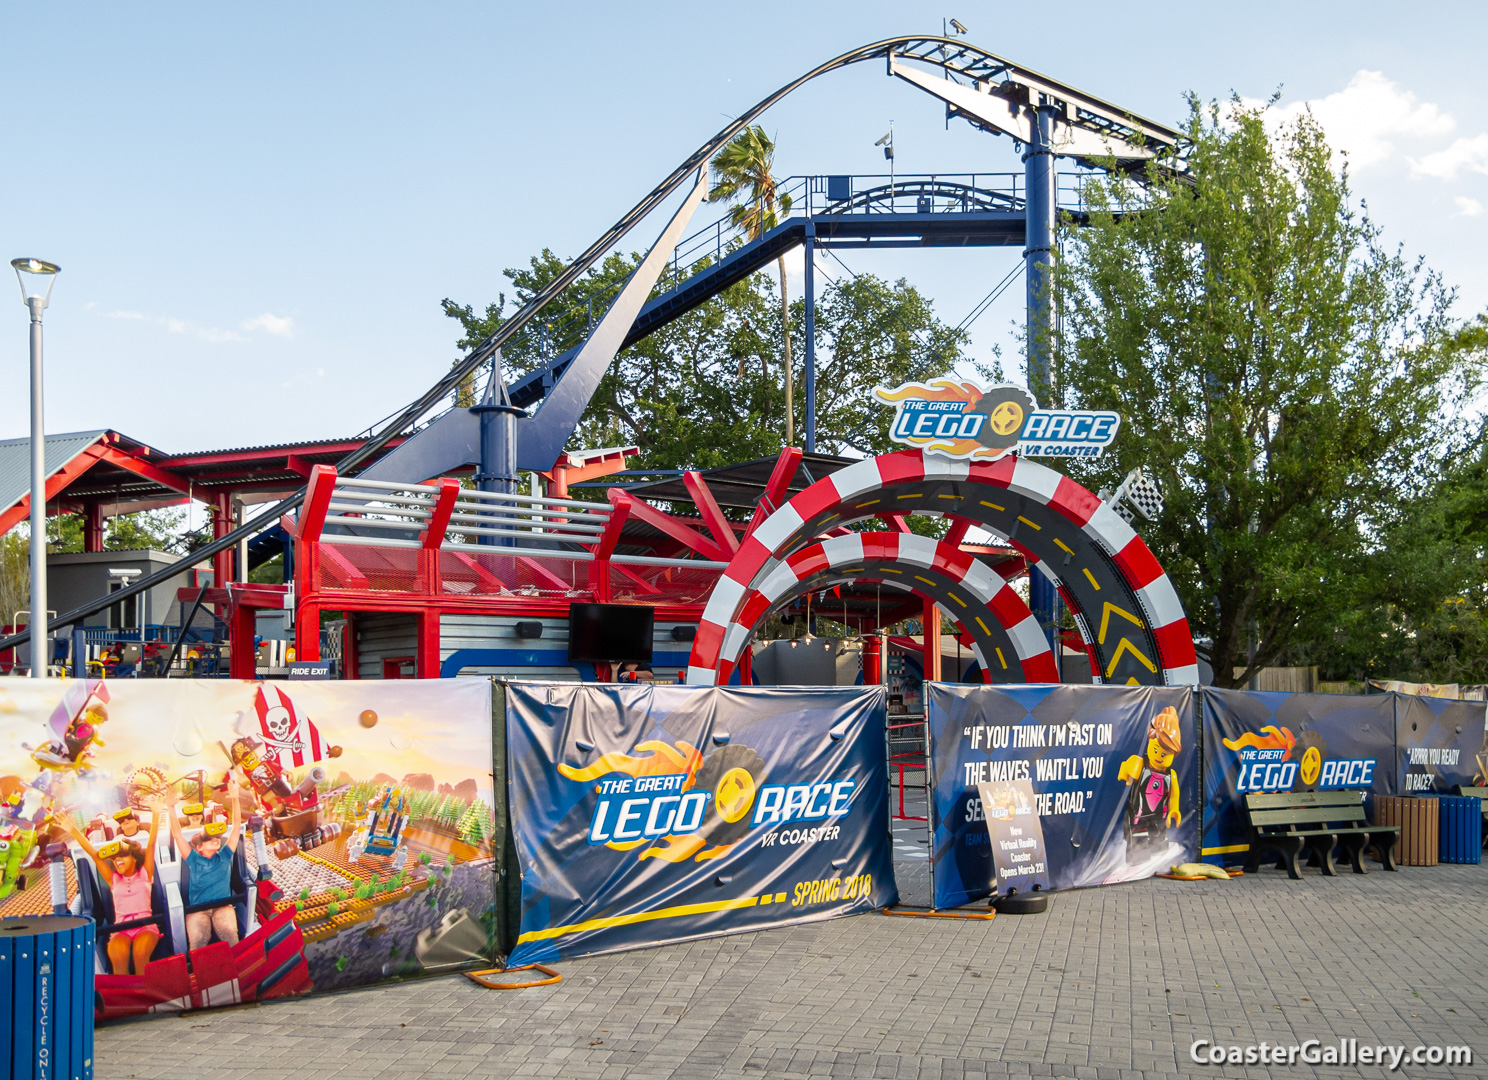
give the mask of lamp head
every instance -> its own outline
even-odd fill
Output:
[[[42,309],[47,306],[56,275],[61,271],[57,264],[34,258],[16,258],[11,261],[11,266],[16,270],[23,297],[23,302],[30,306],[37,302]]]

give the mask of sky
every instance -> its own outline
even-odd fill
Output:
[[[419,395],[458,357],[459,326],[440,312],[443,297],[482,307],[508,285],[502,273],[546,246],[568,259],[581,251],[732,116],[821,61],[865,43],[905,33],[937,33],[948,16],[968,26],[970,42],[1155,120],[1176,124],[1186,112],[1185,96],[1266,98],[1279,89],[1284,115],[1310,105],[1351,162],[1353,186],[1389,242],[1438,271],[1458,290],[1457,316],[1488,310],[1488,68],[1481,63],[1488,7],[1438,2],[1428,11],[1378,3],[1062,4],[1046,19],[996,6],[867,1],[850,4],[350,4],[31,4],[8,13],[0,53],[13,87],[0,118],[0,255],[49,258],[64,267],[45,318],[48,431],[113,428],[170,453],[354,435]],[[776,174],[883,172],[885,163],[874,142],[894,122],[898,173],[1020,171],[1012,141],[945,124],[940,104],[867,62],[809,83],[761,120],[778,141]],[[852,271],[908,280],[931,297],[941,318],[958,324],[1020,258],[1014,248],[841,254]],[[26,314],[16,289],[0,317],[0,439],[28,433]],[[985,359],[998,344],[1017,373],[1011,327],[1022,319],[1021,283],[973,323],[973,354]],[[644,221],[624,243],[644,250],[664,222]]]

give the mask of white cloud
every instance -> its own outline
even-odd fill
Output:
[[[118,310],[102,313],[104,317],[152,322],[164,328],[168,333],[188,335],[209,343],[247,342],[249,338],[236,331],[218,327],[204,326],[177,317],[154,316],[135,311]],[[241,329],[248,330],[262,329],[271,334],[287,337],[292,335],[293,319],[265,314],[241,323]]]
[[[1463,196],[1456,196],[1454,201],[1459,210],[1454,216],[1473,217],[1483,215],[1484,207],[1478,200]]]
[[[1346,152],[1351,168],[1363,168],[1385,161],[1397,150],[1390,137],[1414,139],[1439,138],[1453,132],[1455,119],[1435,104],[1424,102],[1379,71],[1359,70],[1343,90],[1312,100],[1279,105],[1272,109],[1269,118],[1273,125],[1291,122],[1308,110],[1320,123],[1334,151]],[[1245,104],[1254,106],[1262,103],[1248,100]]]
[[[198,328],[195,335],[202,340],[215,343],[228,342],[240,342],[248,340],[236,332],[215,328]]]
[[[265,313],[250,319],[246,320],[240,325],[244,331],[261,330],[269,334],[286,338],[292,338],[294,321],[292,317],[281,317],[269,313]]]
[[[1449,181],[1456,179],[1458,172],[1464,170],[1488,175],[1488,132],[1476,136],[1459,138],[1445,149],[1425,156],[1418,161],[1412,160],[1412,172],[1416,175],[1423,175]]]

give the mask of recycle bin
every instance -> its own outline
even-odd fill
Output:
[[[1440,861],[1448,863],[1468,863],[1477,864],[1481,862],[1481,800],[1476,797],[1440,796]]]
[[[0,918],[0,1022],[9,1032],[9,1044],[0,1060],[0,1076],[12,1080],[91,1080],[93,1073],[94,1013],[93,994],[95,932],[93,920],[76,916],[49,916]]]

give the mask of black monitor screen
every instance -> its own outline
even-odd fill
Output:
[[[569,610],[569,659],[570,663],[587,662],[650,663],[652,658],[654,609],[649,606],[583,603],[572,603]]]

